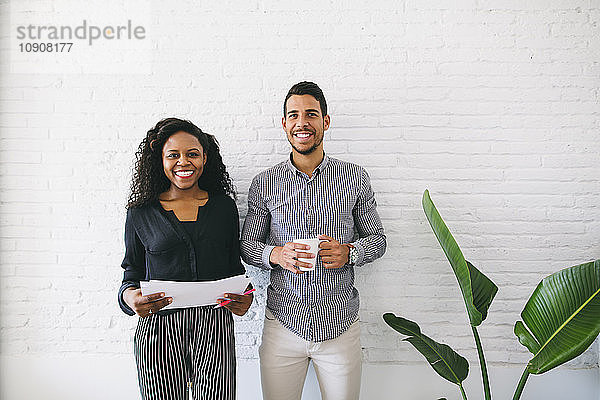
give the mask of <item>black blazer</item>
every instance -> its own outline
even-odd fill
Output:
[[[207,203],[199,208],[195,229],[198,233],[197,240],[193,240],[183,226],[184,222],[179,221],[173,212],[164,210],[158,201],[143,207],[128,209],[125,227],[125,255],[121,266],[125,270],[118,297],[120,308],[128,315],[135,315],[134,311],[123,301],[122,292],[129,287],[139,287],[141,280],[204,281],[221,279],[245,273],[240,260],[239,237],[239,217],[236,203],[227,195],[215,195],[210,197]],[[176,310],[164,310],[158,314],[167,314]]]

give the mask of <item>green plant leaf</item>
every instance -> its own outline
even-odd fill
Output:
[[[422,205],[428,220],[438,240],[452,267],[459,284],[465,303],[471,326],[478,326],[486,319],[488,310],[499,288],[492,281],[469,262],[465,260],[461,250],[440,215],[430,197],[428,190],[425,190],[422,200]]]
[[[538,352],[541,346],[533,336],[527,329],[521,321],[517,321],[515,324],[514,331],[515,334],[518,338],[520,343],[526,347],[527,347],[530,352],[534,354]]]
[[[528,363],[528,371],[534,374],[541,374],[578,356],[590,346],[600,332],[600,260],[591,262],[564,269],[544,278],[538,285],[526,304],[521,314],[524,324],[518,322],[515,326],[515,332],[521,341],[535,356]],[[535,337],[536,347],[531,341]]]
[[[395,330],[404,335],[409,336],[404,340],[409,342],[424,356],[435,371],[443,378],[455,384],[460,385],[468,375],[469,367],[467,360],[454,351],[447,345],[436,342],[422,333],[419,326],[414,322],[395,315],[391,313],[387,313],[383,315],[384,321]]]

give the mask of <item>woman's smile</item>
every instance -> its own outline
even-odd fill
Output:
[[[193,170],[180,170],[174,172],[175,175],[181,178],[188,178],[192,176],[194,172]]]

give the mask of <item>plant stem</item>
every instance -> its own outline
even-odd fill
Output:
[[[466,394],[462,385],[462,383],[461,383],[457,386],[459,386],[462,396],[463,400],[467,400]]]
[[[521,377],[513,398],[513,400],[517,400],[520,399],[521,395],[529,374],[528,370],[526,366]]]
[[[476,327],[472,325],[472,329],[476,344],[478,353],[482,376],[483,386],[484,388],[485,400],[491,400],[491,395],[487,367],[480,339]]]

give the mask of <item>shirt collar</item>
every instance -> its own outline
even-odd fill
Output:
[[[315,169],[313,175],[322,173],[326,167],[329,161],[329,159],[328,155],[324,152],[323,160],[322,161]],[[290,153],[290,155],[286,163],[288,167],[293,173],[305,175],[307,174],[305,174],[294,166],[292,162],[292,153]]]

